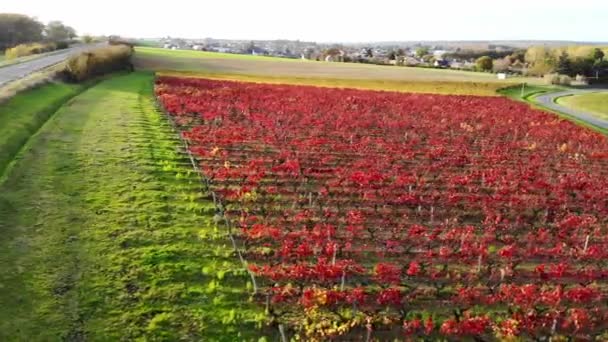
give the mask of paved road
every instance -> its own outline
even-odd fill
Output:
[[[582,94],[606,91],[606,90],[595,89],[581,90],[571,89],[573,90],[569,90],[546,94],[535,97],[533,101],[543,106],[556,111],[564,113],[596,126],[606,129],[608,129],[608,121],[600,119],[585,111],[572,109],[555,103],[555,100],[560,97],[571,95],[578,95]]]
[[[73,54],[98,47],[104,44],[98,44],[94,45],[86,45],[70,48],[55,54],[42,57],[21,63],[0,68],[0,86],[22,78],[32,73],[46,68],[61,62],[63,61]]]

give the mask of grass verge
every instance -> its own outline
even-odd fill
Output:
[[[8,165],[27,141],[51,116],[62,105],[71,98],[83,90],[85,86],[79,85],[70,85],[62,83],[50,83],[36,88],[25,91],[14,96],[0,106],[0,174],[1,176]]]
[[[564,106],[572,109],[585,111],[601,119],[608,120],[608,92],[600,92],[596,93],[592,93],[570,96],[561,97],[557,99],[557,103]]]
[[[499,89],[498,93],[517,101],[525,102],[534,107],[549,112],[553,113],[561,118],[569,120],[579,125],[603,134],[608,136],[608,130],[602,128],[591,124],[585,121],[562,112],[556,111],[546,107],[534,101],[534,98],[540,95],[552,92],[556,92],[566,89],[558,86],[547,86],[527,85],[524,89],[522,97],[522,89],[521,85]]]
[[[508,97],[515,100],[522,101],[527,101],[535,96],[550,92],[554,92],[564,89],[556,86],[530,85],[526,84],[523,88],[521,83],[518,85],[512,86],[505,88],[497,90],[498,94]]]
[[[0,188],[0,268],[5,271],[0,275],[0,341],[76,341],[87,340],[114,341],[121,340],[162,341],[190,340],[223,341],[251,340],[257,323],[265,316],[249,305],[246,272],[238,261],[224,231],[215,225],[213,204],[201,190],[199,180],[179,151],[179,140],[163,117],[154,108],[152,97],[152,74],[136,73],[107,80],[89,89],[61,108],[28,143],[8,172]]]

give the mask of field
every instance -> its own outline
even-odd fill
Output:
[[[439,69],[383,66],[348,63],[330,63],[277,58],[191,51],[177,51],[153,48],[137,47],[134,65],[141,69],[158,71],[162,74],[178,74],[193,77],[197,76],[209,78],[296,84],[321,85],[351,88],[363,88],[381,90],[392,90],[410,92],[495,95],[497,90],[516,83],[525,82],[535,83],[539,80],[526,78],[513,78],[506,81],[499,81],[494,74]]]
[[[522,102],[520,88],[487,74],[428,69],[300,61],[263,57],[138,48],[134,64],[149,71],[110,75],[79,85],[53,82],[22,92],[0,105],[0,290],[0,341],[293,341],[304,341],[514,340],[607,339],[606,271],[608,215],[608,141],[607,137]],[[526,89],[522,100],[554,88],[531,84]]]
[[[309,340],[395,340],[409,336],[478,340],[520,338],[527,340],[566,336],[582,339],[605,336],[608,309],[604,303],[608,183],[608,140],[603,136],[555,116],[503,98],[407,94],[169,77],[160,77],[156,83],[156,95],[181,132],[214,197],[215,205],[235,241],[252,278],[251,293],[274,327],[287,339],[294,336]]]
[[[563,97],[558,99],[558,104],[571,108],[586,111],[593,114],[597,117],[603,119],[608,120],[608,92],[603,92],[599,93],[594,93]]]

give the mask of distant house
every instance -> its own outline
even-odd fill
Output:
[[[202,45],[193,45],[192,48],[194,50],[200,51],[204,50],[204,46]]]
[[[404,58],[403,64],[407,66],[416,66],[420,64],[420,61],[414,57],[408,56]]]
[[[455,60],[449,63],[449,67],[455,69],[459,69],[470,70],[475,68],[475,63],[467,61],[461,61]]]
[[[337,55],[326,55],[324,59],[325,62],[342,62],[343,60],[343,56],[339,54],[335,54]]]
[[[459,69],[463,69],[464,65],[464,62],[459,61],[455,60],[450,63],[450,68]]]
[[[449,62],[446,60],[440,59],[438,59],[433,62],[434,67],[443,68],[451,67]]]
[[[329,62],[343,62],[346,55],[345,51],[344,50],[330,49],[326,52],[328,54],[324,57],[324,61]]]
[[[261,48],[257,47],[253,47],[253,49],[251,49],[251,55],[268,55],[268,52],[265,50]]]
[[[520,61],[518,60],[514,61],[509,67],[509,71],[513,72],[514,73],[523,74],[526,68],[526,65]]]

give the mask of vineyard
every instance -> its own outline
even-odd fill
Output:
[[[608,268],[608,140],[604,136],[528,106],[498,97],[451,96],[278,85],[161,76],[156,82],[155,95],[181,133],[216,199],[217,214],[225,218],[242,261],[250,272],[252,297],[267,314],[268,328],[278,330],[284,339],[365,341],[405,339],[412,337],[488,340],[518,338],[529,340],[570,336],[577,340],[608,338],[608,307],[606,303]]]

